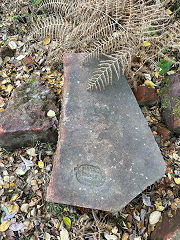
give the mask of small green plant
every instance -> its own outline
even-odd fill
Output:
[[[62,214],[64,210],[64,206],[60,204],[56,203],[52,203],[51,202],[47,203],[47,211],[53,213],[53,215],[59,217],[61,214],[62,216]]]
[[[174,58],[170,58],[170,60],[160,59],[160,60],[157,64],[158,68],[157,70],[159,73],[159,75],[163,75],[163,74],[168,72],[169,70],[173,65],[175,61],[175,60]]]
[[[31,2],[33,6],[38,5],[43,1],[41,0],[31,0]]]

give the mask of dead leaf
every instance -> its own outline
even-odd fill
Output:
[[[144,221],[146,213],[146,210],[145,209],[141,209],[140,215],[141,221]]]
[[[0,226],[0,232],[4,232],[8,229],[11,224],[11,222],[7,220],[5,221],[3,221]]]
[[[180,183],[180,178],[174,178],[175,183],[179,185]]]
[[[26,204],[22,204],[21,209],[21,211],[27,213],[28,212],[29,204],[27,202]]]
[[[135,220],[140,221],[140,216],[137,215],[135,211],[133,211],[133,216]]]
[[[158,222],[159,222],[161,216],[161,212],[157,211],[155,211],[151,213],[149,219],[149,223],[152,225],[157,223]]]
[[[118,239],[116,235],[110,235],[106,233],[104,233],[104,235],[105,239],[110,240],[117,240]]]
[[[63,227],[61,231],[60,232],[60,239],[63,240],[69,240],[69,234],[67,230]]]
[[[25,226],[24,225],[23,223],[13,223],[15,224],[11,224],[9,228],[10,230],[14,231],[18,231],[23,230]]]
[[[149,80],[147,80],[144,82],[146,86],[153,88],[157,85],[155,84],[151,81]]]
[[[15,201],[19,196],[19,194],[14,194],[16,195],[13,195],[10,201],[11,202]]]
[[[47,114],[48,117],[52,118],[56,116],[55,112],[53,110],[49,110]]]
[[[42,44],[47,45],[51,42],[51,40],[50,36],[48,36],[44,39],[44,43]]]
[[[9,47],[13,50],[17,48],[17,46],[16,42],[12,41],[11,40],[8,44]]]
[[[39,168],[42,168],[40,169],[44,168],[44,164],[43,161],[38,161],[38,164]]]
[[[46,240],[50,240],[51,239],[51,235],[48,233],[44,233],[43,235],[43,239]]]
[[[172,13],[172,11],[170,9],[166,9],[166,11],[170,16]]]
[[[148,47],[152,44],[150,42],[146,41],[144,41],[143,44],[144,47]]]
[[[177,209],[177,205],[174,201],[171,205],[171,209],[174,211],[178,210]]]
[[[129,236],[129,234],[128,233],[124,233],[122,237],[122,240],[128,240]]]
[[[5,216],[3,220],[5,220],[3,221],[11,219],[18,213],[16,212],[12,212],[10,213],[6,216]]]
[[[34,165],[34,163],[30,160],[27,159],[20,155],[21,158],[26,166],[26,168],[31,167],[35,166]]]
[[[35,152],[36,151],[35,148],[31,148],[26,151],[29,156],[34,157],[37,155]]]
[[[7,208],[9,213],[14,212],[18,212],[19,211],[19,207],[18,204],[14,203],[16,204],[9,205]]]
[[[25,58],[26,55],[20,55],[16,58],[19,62],[20,61],[24,58]]]
[[[150,197],[149,197],[144,194],[142,194],[142,197],[144,205],[150,207],[152,206],[151,202]]]

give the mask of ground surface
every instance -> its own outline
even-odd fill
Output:
[[[161,221],[163,212],[167,213],[169,218],[173,218],[178,208],[180,208],[180,183],[179,179],[180,171],[180,159],[178,155],[180,150],[180,140],[173,134],[168,132],[166,136],[163,129],[162,133],[157,132],[157,125],[162,122],[159,105],[152,107],[142,107],[142,111],[159,145],[167,165],[166,175],[158,182],[156,182],[119,212],[113,213],[104,212],[49,203],[45,201],[47,187],[51,172],[53,160],[53,156],[56,146],[49,144],[34,143],[30,148],[18,149],[13,152],[8,152],[4,149],[0,149],[0,196],[1,212],[0,239],[19,239],[23,240],[46,239],[59,239],[63,240],[72,239],[134,239],[138,240],[143,239],[150,239],[150,236],[157,222]],[[13,13],[4,11],[0,8],[2,12],[0,26],[0,47],[10,44],[16,51],[15,59],[10,57],[1,58],[0,77],[0,111],[4,111],[11,96],[13,90],[18,86],[24,83],[34,75],[41,76],[41,82],[49,82],[49,87],[57,94],[57,104],[59,104],[63,85],[63,73],[56,70],[52,70],[45,61],[48,48],[48,40],[40,42],[29,42],[27,36],[28,17],[25,18],[27,22],[22,22],[13,17]],[[24,171],[20,165],[23,161],[27,167]],[[28,57],[25,62],[20,60],[26,56]]]

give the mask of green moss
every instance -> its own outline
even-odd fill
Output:
[[[173,109],[173,115],[175,115],[180,121],[180,99],[177,99],[177,103],[175,105]]]
[[[25,92],[25,90],[23,88],[22,90],[18,90],[18,97],[21,97]]]
[[[32,84],[36,81],[36,77],[35,79],[34,77],[30,79],[26,79],[25,82],[27,84]]]
[[[168,107],[168,96],[167,92],[169,87],[169,77],[165,77],[167,78],[164,78],[162,82],[162,86],[160,91],[159,94],[162,99],[162,108],[165,109]]]
[[[20,103],[18,104],[14,104],[14,109],[18,109],[21,105]]]
[[[162,106],[160,106],[164,109],[166,109],[168,106],[168,94],[163,94],[162,97],[163,101],[162,102]]]

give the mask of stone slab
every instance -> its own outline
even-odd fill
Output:
[[[34,80],[15,89],[6,109],[2,112],[0,112],[0,146],[9,150],[17,149],[17,148],[35,145],[37,141],[43,142],[47,142],[56,143],[58,137],[57,130],[58,122],[56,117],[52,118],[47,117],[47,111],[51,110],[55,111],[57,117],[59,113],[59,109],[56,105],[56,100],[55,96],[46,85],[40,85],[40,79],[31,78]]]
[[[82,54],[67,54],[64,58],[64,90],[62,111],[61,115],[59,139],[51,178],[47,193],[47,200],[60,203],[110,211],[118,211],[127,204],[135,197],[150,185],[162,177],[165,171],[165,164],[159,149],[138,105],[132,92],[127,83],[126,79],[121,74],[121,80],[117,81],[113,72],[113,85],[108,87],[102,91],[95,91],[91,92],[86,90],[88,79],[97,65],[95,61],[91,65],[85,66],[81,66]]]

